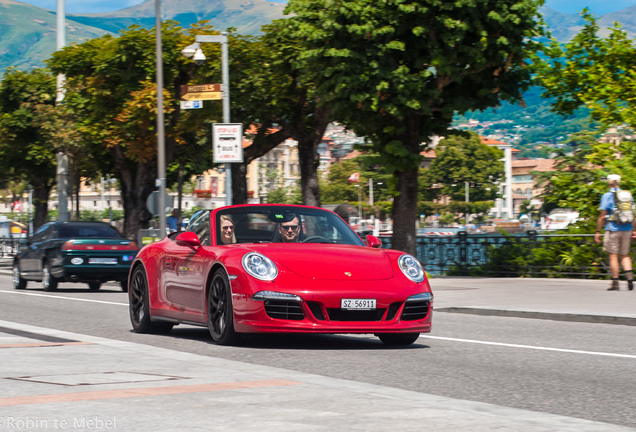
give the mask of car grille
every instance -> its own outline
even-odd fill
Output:
[[[311,301],[307,301],[306,303],[309,308],[311,312],[317,320],[324,321],[325,321],[325,317],[321,306],[320,303]]]
[[[381,321],[383,316],[386,309],[385,308],[381,308],[374,310],[345,310],[337,308],[327,308],[327,312],[330,320],[333,321]]]
[[[427,316],[429,309],[429,301],[413,301],[409,302],[406,302],[401,316],[401,319],[405,321],[410,321],[423,319]]]
[[[304,314],[298,301],[278,300],[265,300],[264,304],[266,313],[270,318],[290,320],[304,320]]]

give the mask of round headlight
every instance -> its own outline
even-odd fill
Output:
[[[242,262],[243,267],[249,275],[257,279],[265,281],[272,281],[277,277],[278,273],[276,266],[270,259],[265,256],[255,252],[250,252],[243,257]]]
[[[412,256],[408,254],[403,254],[398,259],[398,264],[401,270],[407,278],[417,283],[419,283],[423,281],[425,277],[424,271],[418,260]]]

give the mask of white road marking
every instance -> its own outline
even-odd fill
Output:
[[[425,338],[458,342],[478,344],[515,348],[541,350],[544,351],[549,351],[570,353],[592,355],[612,357],[636,359],[636,355],[600,352],[579,350],[554,348],[548,347],[526,345],[505,343],[474,340],[466,339],[443,337],[425,335],[421,334],[419,338]]]
[[[434,336],[421,334],[419,338],[424,338],[457,342],[497,346],[513,348],[538,350],[579,354],[603,356],[610,357],[636,359],[636,355],[577,350],[546,347],[496,342],[483,341],[467,339]],[[0,293],[4,293],[26,295],[40,297],[44,297],[67,300],[88,302],[113,305],[128,306],[128,303],[110,302],[106,301],[67,297],[35,293],[16,291],[6,291],[0,290]]]
[[[0,290],[0,293],[4,293],[24,295],[31,296],[53,298],[58,299],[78,301],[86,302],[90,302],[104,304],[117,305],[128,306],[128,303],[111,302],[107,301],[86,299],[79,298],[58,296],[52,295],[43,294],[27,292],[17,291],[8,291]]]

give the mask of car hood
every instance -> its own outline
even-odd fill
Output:
[[[278,266],[288,270],[302,277],[313,279],[328,280],[381,280],[393,278],[393,267],[386,252],[380,249],[374,249],[361,246],[335,245],[319,244],[321,245],[296,244],[283,246],[270,244],[253,249],[273,260]]]

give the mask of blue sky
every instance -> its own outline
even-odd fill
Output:
[[[636,0],[560,0],[546,0],[545,5],[560,12],[569,13],[577,13],[586,6],[594,13],[598,15],[602,15],[611,12],[624,9],[636,4]],[[110,12],[115,11],[142,3],[144,0],[65,0],[66,13],[93,13]],[[27,3],[48,9],[55,10],[57,6],[57,0],[21,0]],[[277,0],[280,2],[285,2],[285,0]]]

